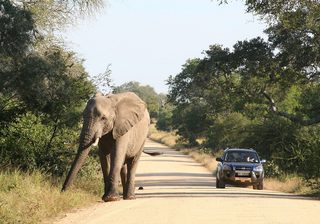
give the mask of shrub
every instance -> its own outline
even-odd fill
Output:
[[[283,173],[280,169],[278,165],[273,161],[271,160],[272,161],[267,161],[264,165],[265,176],[267,177],[278,178],[282,175],[283,175]]]
[[[65,127],[58,127],[56,131],[53,126],[49,124],[44,124],[41,116],[36,116],[31,113],[27,113],[27,114],[17,119],[7,127],[7,129],[1,131],[0,142],[0,166],[10,166],[18,168],[23,171],[39,169],[45,172],[48,172],[56,176],[61,176],[66,173],[74,158],[77,148],[78,130]],[[97,159],[94,157],[88,159],[81,171],[80,175],[94,175],[94,171],[98,170]],[[52,134],[55,130],[55,135]]]

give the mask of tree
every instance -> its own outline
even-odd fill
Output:
[[[291,0],[287,1],[283,0],[278,1],[256,0],[247,0],[245,3],[249,12],[253,12],[259,15],[269,24],[269,28],[265,31],[268,35],[268,39],[270,48],[274,54],[273,58],[276,63],[272,66],[276,70],[266,72],[273,76],[273,80],[289,89],[296,85],[304,85],[305,90],[309,90],[318,85],[320,77],[320,59],[319,55],[320,49],[320,22],[319,18],[320,10],[320,2],[316,0]],[[270,107],[270,111],[277,115],[284,117],[296,123],[303,125],[312,125],[320,122],[320,114],[313,111],[318,111],[319,106],[317,100],[309,101],[308,108],[310,108],[309,113],[305,110],[297,110],[290,113],[280,108],[281,103],[276,99],[278,95],[269,90],[262,91]],[[303,98],[300,102],[303,103]]]
[[[23,106],[16,99],[15,83],[19,75],[19,69],[24,59],[30,51],[30,46],[33,46],[35,40],[33,35],[35,31],[34,21],[31,13],[28,11],[12,4],[10,0],[0,0],[0,74],[0,127],[24,111]]]
[[[157,118],[160,105],[160,99],[158,95],[152,87],[148,85],[142,85],[138,82],[131,81],[123,84],[114,88],[113,92],[116,93],[124,92],[129,91],[136,93],[143,101],[147,103],[148,108],[151,118]]]
[[[291,0],[287,1],[245,0],[248,11],[253,12],[261,16],[269,25],[267,31],[268,41],[258,37],[250,40],[239,41],[230,49],[217,45],[213,45],[206,51],[203,59],[189,59],[183,67],[181,72],[174,77],[169,77],[169,100],[176,107],[173,111],[173,126],[178,129],[178,133],[193,143],[199,138],[204,139],[205,146],[214,150],[225,147],[254,147],[263,155],[270,159],[285,172],[298,172],[308,179],[313,178],[319,181],[319,169],[315,167],[319,162],[319,144],[318,137],[320,118],[320,103],[319,98],[320,84],[319,80],[320,70],[319,52],[320,40],[320,24],[319,15],[320,3],[316,1],[302,0],[303,1]],[[303,165],[306,161],[310,162],[308,168]]]
[[[67,25],[74,24],[80,18],[86,15],[92,15],[96,11],[103,7],[103,0],[52,0],[48,1],[40,0],[32,0],[34,1],[26,0],[11,0],[18,5],[23,5],[23,8],[32,13],[36,24],[37,30],[43,33],[53,35],[53,31],[63,29]]]
[[[160,107],[158,115],[158,117],[156,125],[157,129],[165,131],[173,131],[173,120],[172,122],[173,116],[173,111],[175,107],[169,102],[168,103],[167,96],[164,94],[159,94],[160,102]]]
[[[1,165],[8,163],[26,169],[40,168],[56,174],[61,175],[65,169],[70,153],[66,143],[72,145],[77,141],[76,136],[83,106],[95,89],[83,67],[82,61],[78,59],[74,52],[66,51],[63,47],[50,43],[44,48],[38,48],[37,44],[43,35],[39,35],[36,14],[23,4],[19,4],[18,1],[0,0],[0,77],[0,161]],[[34,1],[27,4],[39,4],[44,1]]]

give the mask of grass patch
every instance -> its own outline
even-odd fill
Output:
[[[290,193],[305,195],[312,193],[312,189],[306,185],[304,180],[302,178],[295,175],[290,175],[292,176],[288,176],[280,178],[265,178],[264,185],[265,189],[274,190],[283,192]]]
[[[77,178],[77,180],[69,191],[60,194],[63,179],[54,179],[38,171],[26,173],[23,172],[17,171],[0,171],[0,219],[2,224],[11,223],[22,223],[26,224],[33,223],[39,223],[57,216],[63,212],[67,212],[73,209],[90,204],[100,199],[102,186],[102,181],[98,179],[91,179]]]

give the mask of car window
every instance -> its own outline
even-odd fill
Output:
[[[248,151],[230,151],[226,153],[225,157],[225,161],[228,162],[236,162],[253,163],[258,163],[259,161],[259,159],[257,153]]]

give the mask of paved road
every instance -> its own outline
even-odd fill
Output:
[[[144,190],[136,190],[137,200],[131,201],[122,201],[110,203],[104,203],[100,202],[93,206],[67,215],[56,223],[63,224],[70,223],[79,224],[98,224],[102,223],[127,224],[131,223],[144,224],[172,224],[219,223],[219,222],[236,224],[237,223],[299,224],[303,223],[314,224],[320,224],[320,201],[283,193],[264,190],[260,191],[247,188],[228,187],[225,189],[215,189],[215,179],[207,170],[187,156],[181,154],[160,144],[150,141],[148,141],[145,147],[147,151],[160,151],[164,153],[160,156],[154,157],[144,154],[141,158],[137,175],[136,186],[143,186]]]

